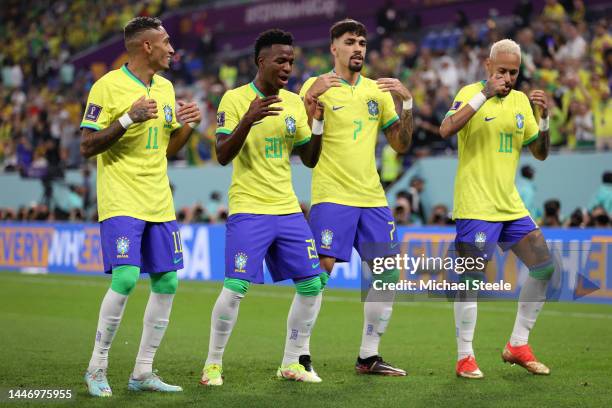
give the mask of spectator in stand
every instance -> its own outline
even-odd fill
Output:
[[[560,204],[559,200],[553,199],[547,200],[544,204],[544,214],[540,224],[540,226],[547,227],[559,227],[562,225],[560,219]]]
[[[546,4],[541,15],[545,18],[552,21],[559,23],[566,19],[566,12],[562,5],[556,0],[546,0]]]
[[[608,228],[610,225],[610,217],[606,211],[602,206],[597,206],[592,209],[589,217],[589,221],[587,225],[588,227],[601,228]]]
[[[520,171],[521,177],[517,182],[517,189],[522,201],[533,219],[537,219],[540,218],[541,213],[535,204],[536,187],[534,182],[535,170],[529,164],[521,167]]]
[[[410,185],[408,191],[408,200],[410,204],[410,209],[413,216],[412,219],[423,225],[426,223],[425,214],[424,208],[421,199],[421,195],[424,190],[425,186],[425,182],[420,176],[414,176],[410,181]]]
[[[574,211],[566,221],[564,224],[565,227],[579,228],[583,228],[584,226],[584,216],[583,211],[579,208],[578,208],[574,210]]]
[[[602,207],[608,214],[612,214],[612,171],[606,171],[602,176],[602,183],[599,187],[597,191],[591,200],[588,207],[591,212],[597,207]]]
[[[453,221],[449,215],[449,211],[447,206],[443,204],[436,204],[432,209],[428,224],[438,226],[445,226],[452,225]]]

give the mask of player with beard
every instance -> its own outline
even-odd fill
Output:
[[[347,19],[335,23],[330,30],[331,43],[330,50],[334,58],[334,71],[308,80],[304,84],[300,93],[307,107],[319,102],[323,104],[325,112],[324,141],[319,164],[313,169],[312,184],[312,207],[310,215],[310,225],[314,235],[321,263],[328,277],[336,262],[349,262],[354,246],[364,262],[371,262],[375,257],[391,255],[398,252],[397,237],[394,221],[376,167],[375,149],[379,132],[383,132],[389,144],[399,153],[405,153],[410,147],[413,127],[411,94],[399,80],[393,78],[369,79],[360,74],[366,54],[367,34],[365,26],[358,21]],[[391,316],[393,301],[393,293],[380,294],[370,289],[364,303],[364,322],[361,345],[355,368],[358,373],[403,376],[407,372],[384,361],[379,354],[378,345]],[[313,372],[309,348],[307,346],[300,360],[307,369]],[[395,281],[399,276],[399,270],[389,270],[376,279]],[[321,303],[322,295],[318,295],[318,308]],[[401,110],[396,112],[396,101]]]
[[[467,85],[460,90],[440,127],[440,134],[444,139],[458,133],[458,168],[455,183],[453,216],[456,221],[455,245],[460,256],[490,259],[497,244],[504,250],[511,249],[529,269],[529,274],[520,292],[517,316],[511,336],[502,353],[503,360],[523,367],[533,374],[547,375],[551,370],[536,359],[528,343],[529,334],[545,301],[548,283],[554,271],[554,265],[543,235],[522,202],[515,186],[515,175],[522,147],[527,146],[537,160],[545,160],[549,151],[549,123],[547,97],[542,90],[533,90],[529,96],[513,89],[518,77],[521,60],[520,46],[512,40],[504,39],[493,44],[486,64],[489,80]],[[476,363],[472,346],[477,314],[476,291],[458,292],[454,305],[458,358],[456,369],[457,376],[468,378],[482,378],[483,374]],[[461,275],[463,279],[482,279],[482,270]],[[535,106],[535,116],[530,103]]]

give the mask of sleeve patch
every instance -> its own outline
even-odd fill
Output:
[[[223,127],[225,124],[225,112],[223,111],[221,111],[217,113],[217,126],[219,127]]]
[[[103,108],[101,106],[91,103],[89,103],[87,107],[86,115],[85,116],[85,120],[96,122],[98,119]]]
[[[452,106],[450,110],[456,110],[461,106],[462,102],[463,101],[456,101]]]

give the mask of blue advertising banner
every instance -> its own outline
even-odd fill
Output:
[[[99,228],[96,223],[0,223],[0,270],[37,273],[88,274],[101,274],[103,269]],[[612,229],[543,229],[557,267],[561,272],[552,284],[559,300],[576,300],[585,302],[612,303]],[[178,272],[181,279],[220,281],[224,278],[225,248],[224,241],[225,227],[221,225],[192,224],[181,226],[182,249],[185,268]],[[416,227],[398,227],[398,237],[402,240],[401,253],[413,257],[445,257],[454,237],[454,228]],[[497,251],[489,262],[494,266],[486,271],[490,281],[502,281],[511,283],[516,290],[508,296],[515,296],[520,288],[519,284],[529,271],[509,252]],[[337,264],[328,285],[335,288],[357,289],[361,287],[362,264],[355,250],[349,263]],[[431,271],[423,270],[413,274],[405,270],[400,278],[407,280],[424,280]]]

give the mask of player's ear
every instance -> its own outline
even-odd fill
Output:
[[[485,64],[486,70],[489,76],[492,74],[491,68],[492,66],[492,62],[490,58],[489,57],[485,60]]]
[[[335,43],[335,39],[330,45],[330,51],[333,56],[336,56],[337,49]]]

